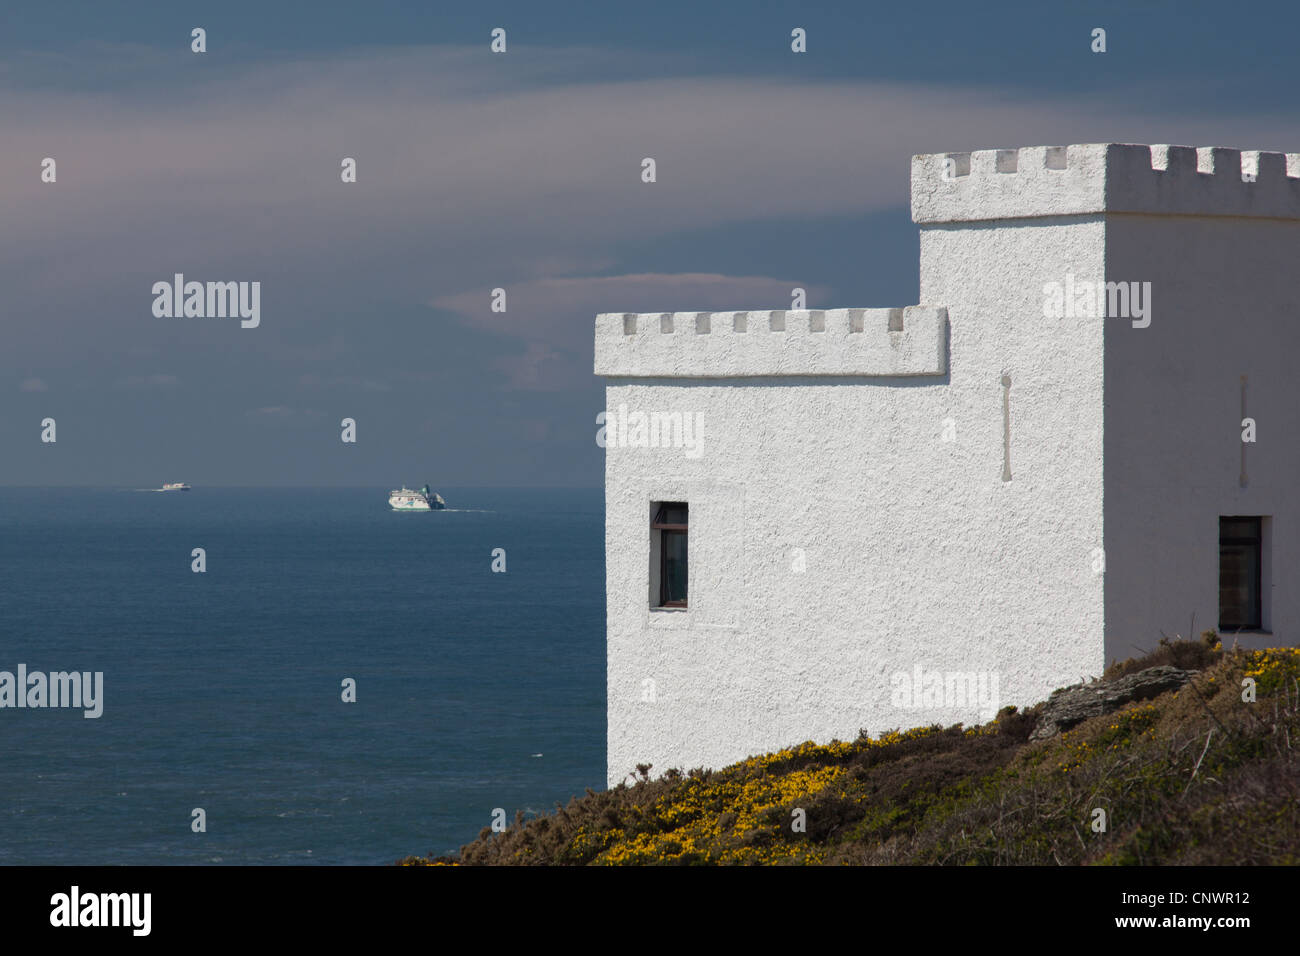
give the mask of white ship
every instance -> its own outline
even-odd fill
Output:
[[[446,505],[440,495],[431,492],[427,484],[419,490],[413,490],[404,487],[390,492],[389,503],[394,511],[425,511],[445,509]]]
[[[191,486],[182,482],[176,483],[165,483],[160,490],[163,491],[186,491],[191,490]]]

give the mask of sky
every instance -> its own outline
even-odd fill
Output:
[[[792,287],[806,288],[809,308],[892,307],[917,303],[918,236],[909,211],[909,159],[915,153],[1093,142],[1159,143],[1300,151],[1292,62],[1300,7],[1149,0],[1017,3],[384,3],[94,3],[6,4],[0,19],[0,485],[151,487],[172,480],[203,486],[602,486],[604,451],[594,442],[605,389],[592,370],[596,313],[789,308]],[[153,286],[179,273],[189,281],[260,282],[260,320],[155,316]],[[506,53],[490,51],[492,29],[506,30]],[[792,29],[806,30],[807,53],[791,51]],[[1093,28],[1106,29],[1106,53],[1091,52]],[[343,158],[356,159],[356,183],[341,182]],[[490,310],[492,289],[506,289],[506,312]],[[206,30],[206,53],[191,52],[193,28]],[[643,158],[655,159],[657,182],[641,182]],[[341,441],[342,419],[356,420],[356,442]],[[56,420],[56,442],[41,441],[44,419]],[[55,182],[41,181],[44,159],[55,159]]]

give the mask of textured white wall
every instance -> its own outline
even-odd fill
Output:
[[[610,378],[606,408],[703,415],[702,451],[695,460],[677,448],[607,447],[608,773],[611,786],[644,761],[657,769],[717,766],[807,739],[853,738],[860,731],[985,719],[976,706],[900,709],[891,704],[891,675],[915,668],[996,674],[1000,703],[1029,702],[1102,666],[1102,579],[1091,571],[1089,551],[1101,543],[1101,330],[1068,336],[1041,320],[1041,272],[1101,273],[1101,224],[1095,218],[1012,229],[926,230],[922,237],[922,304],[947,306],[951,324],[951,375],[908,378]],[[650,501],[681,499],[690,503],[690,609],[684,613],[648,608]],[[1011,374],[1012,482],[1003,483],[1002,374]],[[953,419],[957,441],[942,442],[945,419]],[[798,548],[805,552],[806,571],[794,571]]]
[[[1153,305],[1150,327],[1134,328],[1122,321],[1106,320],[1106,422],[1107,658],[1123,658],[1156,644],[1161,634],[1190,636],[1218,625],[1218,516],[1236,514],[1273,516],[1272,567],[1272,624],[1276,637],[1243,637],[1243,646],[1294,645],[1300,611],[1294,586],[1300,566],[1300,529],[1295,510],[1300,474],[1300,395],[1294,363],[1300,351],[1300,318],[1295,276],[1300,257],[1300,222],[1257,219],[1131,216],[1110,216],[1107,225],[1107,278],[1151,281]],[[1241,375],[1247,375],[1247,413],[1258,422],[1258,443],[1247,446],[1248,486],[1241,488]]]

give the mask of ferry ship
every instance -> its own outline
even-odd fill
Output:
[[[182,482],[176,483],[165,483],[160,490],[163,491],[186,491],[191,490],[191,486]]]
[[[431,492],[427,484],[419,490],[413,490],[404,487],[390,492],[389,503],[394,511],[419,511],[442,510],[446,507],[445,502],[439,494]]]

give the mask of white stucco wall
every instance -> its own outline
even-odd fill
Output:
[[[914,670],[996,674],[998,703],[1029,702],[1102,666],[1102,593],[1088,555],[1101,542],[1101,330],[1068,337],[1042,324],[1038,272],[1045,267],[1101,274],[1101,224],[1096,218],[1007,229],[932,230],[922,234],[922,304],[948,307],[950,346],[949,374],[909,377],[609,378],[606,409],[703,415],[702,452],[693,460],[680,448],[607,447],[608,773],[611,786],[641,762],[668,767],[718,766],[807,739],[853,738],[859,731],[987,719],[978,706],[896,708],[891,675]],[[649,609],[650,502],[683,499],[690,504],[690,609],[684,613]],[[1003,482],[1003,373],[1011,374],[1012,482]],[[786,336],[803,315],[788,313],[785,333],[754,329],[751,336]],[[621,315],[601,332],[623,345]],[[947,418],[956,429],[956,442],[942,441]],[[797,572],[798,548],[805,553],[806,570]]]
[[[1156,644],[1162,634],[1192,636],[1218,625],[1218,519],[1221,514],[1271,516],[1271,587],[1264,596],[1274,634],[1242,636],[1242,646],[1294,645],[1300,616],[1299,597],[1291,586],[1300,570],[1300,528],[1295,511],[1300,482],[1300,391],[1293,363],[1300,348],[1300,307],[1296,278],[1300,252],[1300,222],[1220,217],[1108,216],[1107,277],[1152,282],[1152,317],[1147,329],[1107,319],[1106,422],[1107,658],[1123,658]],[[1246,446],[1248,485],[1241,487],[1241,381],[1247,376],[1247,414],[1257,421],[1257,442]]]
[[[1235,151],[1098,145],[918,156],[913,160],[912,213],[921,227],[920,306],[901,310],[598,316],[595,368],[607,378],[608,411],[699,415],[698,447],[607,447],[608,777],[612,786],[641,762],[668,767],[718,766],[807,739],[823,741],[896,727],[988,719],[975,704],[899,707],[891,678],[901,672],[966,672],[996,678],[998,705],[1030,703],[1151,643],[1151,629],[1184,630],[1191,610],[1208,626],[1217,615],[1217,515],[1274,514],[1273,582],[1292,576],[1300,553],[1285,502],[1297,455],[1300,405],[1282,367],[1297,337],[1280,282],[1296,252],[1295,224],[1248,217],[1300,217],[1300,156],[1248,153],[1259,180],[1243,184]],[[1139,331],[1120,319],[1048,319],[1043,314],[1045,282],[1153,281],[1153,325]],[[650,609],[650,504],[681,499],[690,504],[690,609]],[[1261,419],[1261,442],[1249,451],[1251,486],[1237,489],[1240,374],[1250,375],[1250,411]],[[1010,376],[1010,481],[1003,481],[1003,375]],[[1274,622],[1295,620],[1296,602],[1276,586],[1271,597]]]

